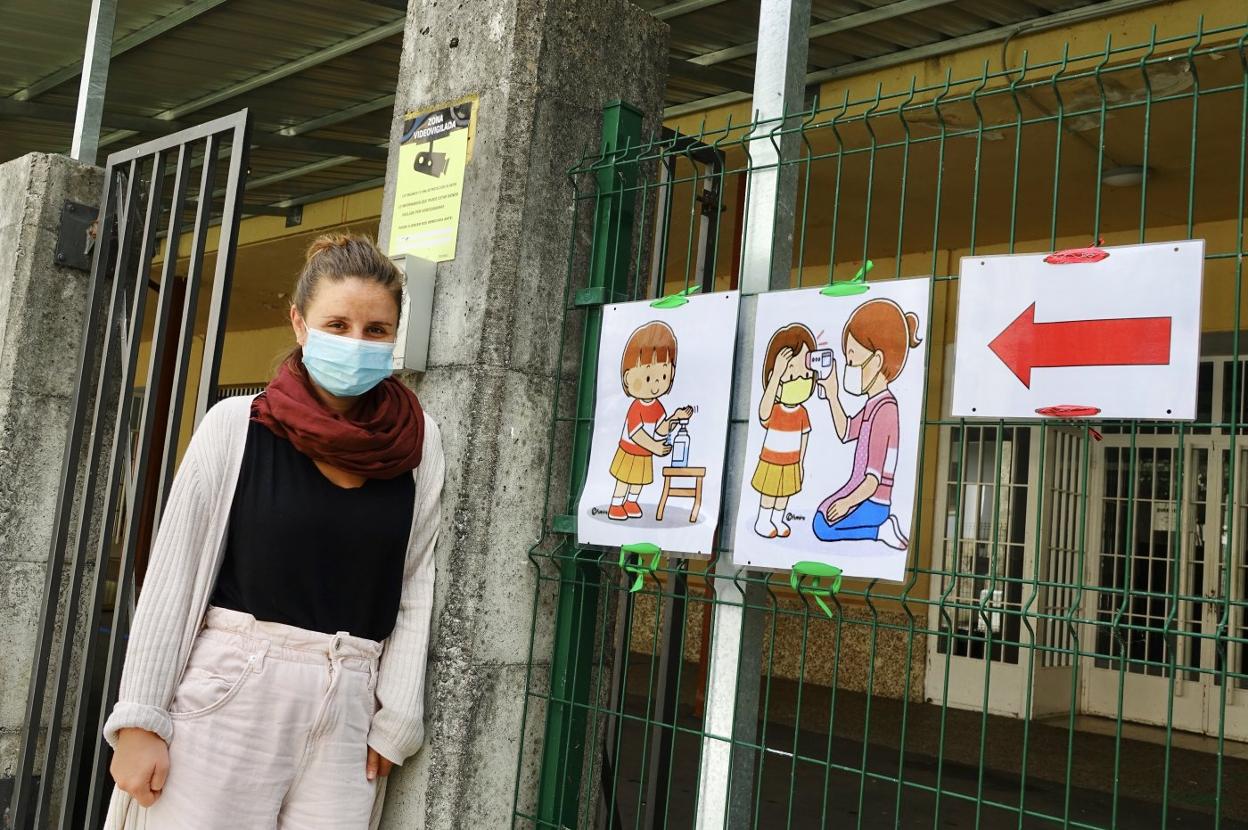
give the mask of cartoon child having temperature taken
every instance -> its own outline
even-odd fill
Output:
[[[659,398],[670,391],[674,382],[677,358],[677,341],[671,328],[663,322],[654,321],[644,324],[631,334],[625,346],[621,362],[621,381],[625,393],[632,401],[627,412],[623,431],[610,468],[610,474],[616,481],[613,497],[608,512],[609,519],[620,521],[642,518],[643,512],[637,500],[643,488],[654,481],[653,456],[667,456],[673,448],[666,440],[674,422],[688,421],[694,411],[688,406],[678,409],[669,418]]]
[[[846,356],[845,391],[851,395],[868,397],[861,410],[850,419],[840,403],[837,373],[833,371],[819,381],[839,439],[845,443],[856,442],[851,474],[843,486],[822,502],[813,520],[813,534],[822,541],[876,540],[899,550],[907,549],[909,541],[890,505],[898,454],[900,431],[898,401],[888,387],[904,369],[909,350],[919,345],[917,315],[905,312],[892,300],[874,299],[860,305],[851,315],[842,333],[842,348]]]
[[[757,467],[751,482],[754,489],[760,493],[760,509],[755,525],[756,533],[765,538],[788,537],[792,530],[785,520],[789,499],[801,491],[805,457],[812,424],[804,404],[813,395],[815,374],[809,366],[808,356],[816,349],[816,340],[810,329],[799,323],[793,323],[777,331],[770,340],[762,370],[764,388],[758,414],[765,433]]]

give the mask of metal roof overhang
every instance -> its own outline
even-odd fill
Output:
[[[247,188],[247,214],[280,213],[301,205],[382,185],[407,3],[401,0],[126,0],[118,3],[100,140],[101,155],[247,106],[253,114],[251,173]],[[812,0],[808,83],[812,84],[1001,40],[1019,31],[1049,28],[1149,4],[1148,0]],[[0,39],[0,161],[32,151],[65,152],[70,145],[91,0],[9,0]],[[639,5],[672,26],[666,115],[674,116],[749,99],[753,81],[759,0],[639,0]]]

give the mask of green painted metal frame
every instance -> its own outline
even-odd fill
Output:
[[[641,145],[642,113],[635,108],[618,100],[605,108],[600,158],[607,161],[595,171],[596,200],[588,287],[577,296],[586,308],[582,338],[576,421],[572,443],[571,480],[576,483],[568,503],[567,514],[573,513],[588,466],[602,313],[600,302],[624,299],[633,237],[633,211],[638,168],[636,159]],[[586,705],[592,675],[595,626],[600,595],[600,572],[596,554],[585,550],[559,561],[560,584],[551,672],[551,701],[547,714],[538,811],[542,821],[553,826],[574,826],[585,752]],[[562,526],[574,536],[575,523],[565,520]]]

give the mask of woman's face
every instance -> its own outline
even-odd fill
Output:
[[[871,354],[850,334],[846,334],[846,358],[849,365],[856,366],[861,366]]]
[[[301,316],[295,306],[291,307],[291,320],[298,343],[302,346],[306,340],[306,327],[315,328],[326,333],[370,341],[393,342],[396,337],[398,321],[398,308],[390,291],[378,282],[354,277],[349,277],[340,281],[322,281],[311,300],[307,304],[306,315]]]
[[[868,385],[874,381],[876,374],[882,369],[882,363],[877,353],[870,350],[855,340],[852,334],[846,334],[846,361],[850,366],[863,367],[863,385]],[[878,359],[872,360],[873,356]]]

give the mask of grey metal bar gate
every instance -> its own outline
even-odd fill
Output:
[[[110,792],[107,777],[109,751],[100,731],[118,693],[138,557],[145,556],[172,480],[192,364],[192,340],[200,319],[201,283],[208,282],[210,297],[196,393],[195,423],[203,416],[216,388],[248,162],[250,113],[246,110],[108,156],[70,429],[63,463],[19,759],[10,809],[10,827],[97,827]],[[150,343],[145,389],[132,395],[144,334]],[[213,273],[205,280],[208,228],[221,219]],[[104,614],[109,563],[118,558],[111,619]],[[64,775],[56,774],[61,738],[68,729]],[[185,274],[178,275],[182,237],[190,239]],[[60,778],[60,816],[52,819],[52,795]],[[40,734],[46,735],[40,772],[35,771]],[[68,670],[79,650],[81,670],[72,679]],[[56,660],[52,660],[58,630],[63,632]],[[156,297],[151,321],[146,320],[152,292]],[[68,591],[63,590],[62,573],[69,576]],[[107,645],[96,633],[107,631]]]

